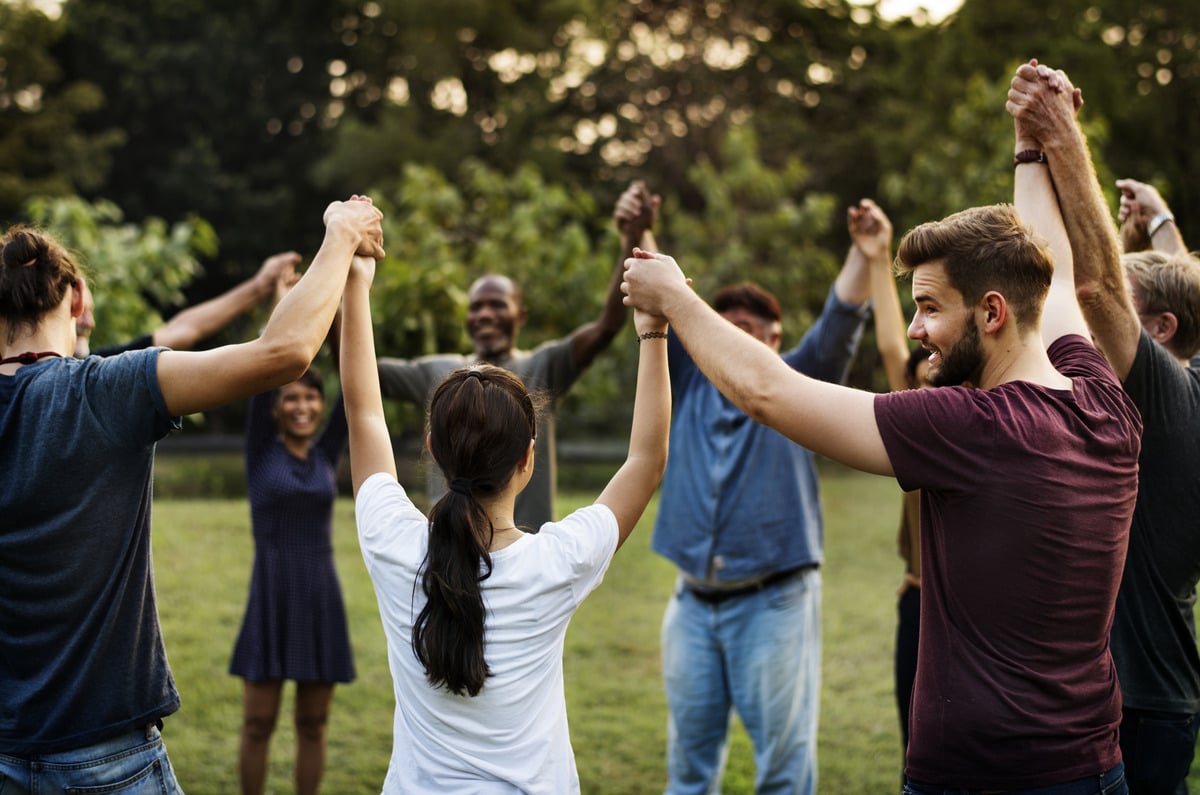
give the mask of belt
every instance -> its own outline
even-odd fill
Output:
[[[697,599],[707,604],[719,604],[733,598],[754,594],[773,586],[795,578],[810,570],[818,568],[818,563],[810,563],[789,569],[773,573],[760,580],[745,586],[726,590],[699,590],[689,585],[685,585],[689,592]]]

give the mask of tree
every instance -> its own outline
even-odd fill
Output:
[[[86,79],[67,76],[50,51],[63,35],[63,22],[51,19],[25,2],[0,3],[0,218],[15,220],[23,203],[34,194],[62,196],[97,188],[108,174],[111,150],[123,141],[121,131],[102,126],[89,133],[79,128],[79,115],[98,110],[103,96],[95,84]]]
[[[157,218],[146,219],[138,224],[126,222],[120,208],[108,201],[92,203],[73,198],[34,198],[24,207],[32,222],[45,229],[76,257],[85,270],[94,295],[96,327],[91,339],[94,347],[121,343],[152,330],[162,324],[161,313],[184,302],[183,289],[201,269],[197,257],[215,255],[217,242],[214,232],[206,222],[195,218],[171,224]]]

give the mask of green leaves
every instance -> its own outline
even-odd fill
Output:
[[[85,269],[94,295],[96,328],[92,336],[93,347],[119,343],[149,332],[162,323],[161,310],[184,303],[183,289],[201,269],[197,257],[212,257],[217,251],[217,236],[206,222],[195,218],[173,224],[153,217],[139,224],[125,222],[120,208],[108,201],[92,203],[76,198],[34,198],[27,203],[26,210],[33,222],[48,231],[73,254]]]

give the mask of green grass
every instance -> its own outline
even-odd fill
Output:
[[[895,625],[895,593],[901,581],[901,564],[895,552],[900,493],[893,481],[825,465],[822,486],[827,521],[823,603],[823,673],[819,742],[820,793],[831,795],[898,792],[901,758],[891,670]],[[241,680],[227,674],[228,660],[241,619],[253,552],[245,501],[160,499],[155,503],[154,542],[159,606],[169,657],[183,700],[183,708],[168,720],[164,735],[181,784],[190,795],[223,795],[237,791],[236,757],[241,705]],[[674,568],[648,549],[654,504],[639,528],[617,556],[602,586],[587,600],[570,625],[565,652],[566,689],[572,736],[584,792],[608,795],[659,793],[664,788],[666,707],[660,679],[659,632],[662,614],[674,581]],[[350,500],[337,503],[335,518],[336,557],[350,619],[359,679],[334,691],[324,791],[336,795],[380,792],[390,753],[393,701],[384,640],[370,583],[357,548]],[[290,721],[292,689],[289,684],[273,744],[267,792],[292,793],[291,770],[295,746]],[[753,769],[750,744],[743,730],[735,724],[724,793],[752,793]],[[559,495],[563,511],[590,501],[593,495]],[[1200,774],[1193,773],[1190,784],[1200,784]]]

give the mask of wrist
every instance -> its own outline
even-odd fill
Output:
[[[660,329],[652,330],[643,330],[638,332],[636,340],[639,344],[643,342],[658,340],[665,340],[668,338],[667,327],[665,324]]]
[[[1151,238],[1168,223],[1173,223],[1175,219],[1172,213],[1164,209],[1154,215],[1147,224],[1147,237]]]
[[[1048,158],[1045,151],[1039,148],[1024,148],[1017,151],[1014,155],[1013,165],[1016,167],[1025,164],[1048,164]]]

